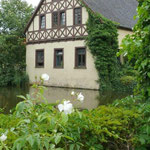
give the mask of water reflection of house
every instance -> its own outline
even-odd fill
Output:
[[[29,75],[31,83],[34,81],[36,75],[39,76],[43,73],[49,74],[51,79],[48,84],[49,86],[70,87],[79,88],[98,89],[98,85],[96,81],[98,78],[97,72],[94,65],[94,61],[92,56],[85,46],[84,40],[80,38],[87,35],[86,30],[86,22],[88,18],[88,14],[85,8],[80,6],[79,0],[42,0],[39,4],[27,26],[25,30],[27,39],[26,56],[27,68],[27,72]],[[132,33],[132,28],[134,25],[133,17],[136,13],[137,4],[136,0],[84,0],[87,6],[93,10],[94,12],[98,12],[110,19],[121,24],[118,28],[119,36],[119,43],[122,39],[125,35]]]

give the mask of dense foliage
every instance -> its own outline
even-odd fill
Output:
[[[28,95],[26,97],[20,96],[24,101],[20,102],[16,107],[14,112],[8,115],[0,114],[0,149],[13,150],[56,150],[123,150],[130,150],[128,149],[145,150],[150,148],[150,126],[149,122],[150,118],[150,104],[141,104],[141,97],[128,97],[124,99],[116,101],[114,104],[107,106],[101,106],[94,110],[89,111],[84,109],[81,113],[76,109],[70,114],[66,114],[58,110],[57,105],[43,104],[45,103],[37,104],[42,99],[40,98],[44,99],[43,94],[43,87],[41,86],[33,85],[38,89],[32,96]],[[7,137],[2,141],[2,135]]]
[[[33,8],[26,3],[25,1],[19,0],[1,0],[0,5],[0,86],[15,85],[19,85],[28,80],[28,77],[26,76],[25,69],[25,36],[23,33],[25,26],[30,18],[33,11]]]
[[[118,61],[116,55],[116,54],[118,50],[118,39],[117,26],[111,21],[105,18],[99,14],[95,13],[93,13],[88,7],[87,9],[89,14],[89,18],[87,22],[87,29],[88,35],[86,39],[86,43],[90,50],[94,58],[95,62],[95,66],[98,72],[99,77],[99,81],[100,89],[102,90],[115,89],[118,81],[119,81],[119,75],[118,77],[119,68]]]
[[[132,35],[128,35],[124,40],[122,45],[123,49],[122,52],[124,53],[128,53],[128,55],[127,55],[130,62],[138,72],[137,78],[138,84],[138,91],[142,93],[145,98],[145,100],[150,100],[150,16],[150,1],[148,0],[137,0],[139,1],[139,5],[137,9],[137,23],[134,28],[134,34]]]

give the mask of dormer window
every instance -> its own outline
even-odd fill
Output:
[[[55,27],[61,27],[66,25],[66,12],[65,11],[61,11],[59,12],[54,12],[52,15],[52,26]]]
[[[78,25],[82,24],[82,8],[80,6],[79,8],[75,8],[74,11],[74,25]]]
[[[40,29],[45,29],[46,25],[46,19],[45,15],[41,15],[40,18]]]

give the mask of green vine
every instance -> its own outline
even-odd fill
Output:
[[[89,18],[86,25],[87,25],[87,29],[88,35],[86,39],[86,44],[91,52],[94,58],[95,62],[95,66],[98,72],[99,77],[99,81],[98,81],[100,89],[100,90],[104,90],[115,89],[118,81],[118,76],[119,68],[118,66],[116,53],[117,53],[119,47],[118,46],[118,39],[117,26],[111,21],[105,18],[101,15],[97,13],[95,13],[82,2],[82,0],[81,1],[82,5],[87,9],[89,16]]]

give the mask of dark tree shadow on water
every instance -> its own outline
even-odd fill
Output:
[[[10,113],[10,110],[14,108],[21,100],[21,99],[16,96],[19,95],[27,95],[25,94],[29,93],[29,87],[24,87],[20,88],[16,87],[6,87],[4,88],[0,88],[0,109],[1,107],[4,111],[4,113]]]
[[[99,101],[99,105],[104,105],[111,104],[117,99],[121,99],[126,97],[133,94],[131,93],[133,92],[120,92],[110,91],[107,91],[103,92],[102,93],[100,92],[99,96],[97,98]]]

